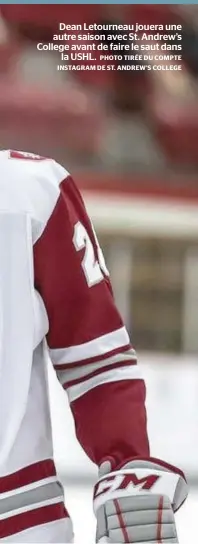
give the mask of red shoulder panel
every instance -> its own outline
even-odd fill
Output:
[[[49,160],[48,158],[37,155],[33,153],[24,152],[11,150],[10,153],[10,158],[18,159],[33,160],[41,161],[42,160]]]

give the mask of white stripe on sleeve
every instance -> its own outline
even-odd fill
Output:
[[[140,369],[136,364],[131,366],[123,367],[115,369],[110,370],[99,374],[87,380],[76,385],[71,386],[67,390],[69,401],[70,403],[94,388],[98,386],[106,383],[110,383],[122,380],[136,380],[143,379]]]
[[[88,342],[78,345],[60,349],[51,349],[49,353],[52,361],[54,365],[61,364],[72,363],[88,359],[94,357],[101,356],[123,346],[129,345],[130,343],[129,337],[125,327],[119,329]]]

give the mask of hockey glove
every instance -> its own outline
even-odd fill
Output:
[[[110,462],[103,463],[100,468],[100,478],[94,489],[94,509],[97,520],[97,527],[96,542],[105,543],[163,544],[178,543],[174,514],[184,502],[187,496],[187,484],[183,473],[176,468],[156,459],[152,459],[148,461],[138,460],[130,461],[118,470],[111,472]]]

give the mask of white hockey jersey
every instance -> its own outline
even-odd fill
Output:
[[[115,305],[108,274],[100,248],[80,194],[67,171],[55,161],[16,151],[1,151],[0,156],[0,541],[13,542],[69,542],[72,536],[71,523],[65,508],[62,488],[58,481],[54,464],[48,392],[46,350],[48,349],[59,380],[67,392],[75,421],[77,437],[90,458],[99,465],[105,457],[112,457],[115,466],[129,457],[148,457],[149,452],[146,428],[145,399],[145,389],[127,333]]]

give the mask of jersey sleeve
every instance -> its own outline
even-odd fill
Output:
[[[135,352],[130,343],[129,337],[115,304],[110,280],[96,236],[81,196],[72,178],[68,177],[60,184],[60,195],[52,214],[41,236],[34,247],[35,287],[42,297],[49,318],[49,329],[47,340],[50,356],[60,382],[67,392],[75,423],[77,437],[89,457],[98,465],[106,458],[112,458],[116,466],[130,457],[148,457],[149,453],[146,424],[145,397],[145,385],[138,366]]]

